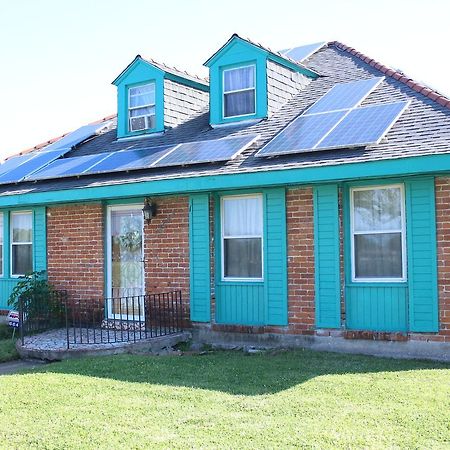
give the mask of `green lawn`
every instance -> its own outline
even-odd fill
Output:
[[[20,358],[15,348],[15,341],[12,340],[12,329],[6,325],[0,323],[0,363]]]
[[[143,356],[120,356],[68,361],[49,365],[35,372],[0,377],[0,447],[11,448],[230,448],[390,448],[450,448],[450,365],[428,362],[404,361],[303,351],[246,355],[239,352],[216,352],[208,354],[161,357]]]

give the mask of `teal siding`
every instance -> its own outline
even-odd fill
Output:
[[[10,254],[10,210],[2,210],[4,225],[3,248],[3,275],[0,279],[0,309],[9,309],[8,303],[8,299],[12,291],[18,282],[18,278],[10,278],[11,263]],[[46,233],[46,207],[34,207],[33,210],[33,270],[39,271],[47,269],[47,256]]]
[[[190,253],[190,312],[191,320],[195,322],[210,322],[210,294],[211,290],[210,281],[210,250],[209,227],[209,196],[206,194],[200,194],[190,196],[190,214],[189,231]]]
[[[124,137],[163,131],[164,129],[164,71],[139,58],[132,63],[124,73],[115,80],[117,88],[118,113],[117,124],[117,135],[119,138]],[[155,82],[155,100],[156,124],[154,129],[131,132],[128,129],[128,91],[130,87],[141,85],[150,82]]]
[[[262,325],[266,324],[266,311],[264,299],[264,283],[225,282],[217,284],[216,291],[217,302],[216,303],[216,319],[217,323],[248,325]]]
[[[410,330],[416,332],[438,332],[438,301],[437,278],[436,233],[434,178],[424,178],[407,182],[407,222],[408,256],[409,300],[409,310]]]
[[[346,325],[348,329],[392,332],[407,331],[408,324],[407,317],[407,311],[408,291],[405,285],[381,285],[376,286],[360,284],[361,285],[350,285],[346,287]]]
[[[226,46],[221,52],[219,57],[214,58],[210,66],[210,124],[218,124],[267,117],[267,77],[266,70],[267,52],[239,39],[235,39]],[[223,118],[223,70],[244,66],[255,65],[256,71],[256,78],[255,82],[256,90],[256,109],[255,114],[241,117]]]
[[[273,189],[268,191],[265,196],[266,237],[265,250],[265,286],[268,309],[267,322],[271,325],[288,325],[287,292],[287,257],[286,218],[285,189]]]
[[[340,281],[339,258],[339,227],[338,204],[338,190],[337,185],[323,185],[314,188],[314,242],[315,264],[315,294],[316,326],[319,328],[340,328]]]
[[[263,281],[222,281],[221,266],[220,198],[217,199],[216,218],[216,280],[216,323],[247,325],[253,326],[264,325],[287,325],[288,321],[287,280],[286,220],[285,189],[276,188],[262,191],[263,197],[263,215],[264,219],[263,246],[263,256],[264,266]],[[250,193],[248,191],[227,193],[227,195]]]
[[[38,207],[34,209],[33,246],[34,270],[39,271],[47,269],[47,257],[46,234],[46,211],[45,207]]]

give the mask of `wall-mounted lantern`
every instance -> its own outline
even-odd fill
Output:
[[[149,224],[154,216],[156,215],[156,206],[154,203],[153,204],[149,198],[145,198],[144,202],[144,206],[142,210],[144,220]]]

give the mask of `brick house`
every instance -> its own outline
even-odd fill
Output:
[[[203,341],[218,339],[318,346],[325,341],[328,348],[356,348],[362,339],[371,339],[374,350],[393,340],[406,351],[450,351],[450,100],[430,89],[340,43],[332,42],[286,49],[280,54],[234,34],[207,62],[209,81],[137,56],[114,81],[118,95],[118,114],[22,153],[0,165],[2,273],[0,280],[0,308],[7,309],[6,300],[19,275],[31,270],[47,269],[49,280],[72,297],[88,299],[181,290],[190,326]],[[141,214],[145,202],[152,207],[153,218],[146,222]]]

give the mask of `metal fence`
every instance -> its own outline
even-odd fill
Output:
[[[25,336],[36,334],[53,329],[57,329],[65,326],[65,305],[67,301],[67,291],[55,291],[51,293],[43,295],[36,295],[31,298],[27,297],[19,297],[19,319],[20,337],[23,345]]]
[[[124,297],[102,299],[98,300],[68,299],[66,292],[57,292],[53,299],[35,299],[31,301],[19,300],[20,330],[23,345],[25,336],[55,329],[65,330],[65,334],[68,348],[82,344],[110,344],[130,342],[136,342],[140,340],[175,334],[183,330],[183,312],[181,290],[172,292]]]

